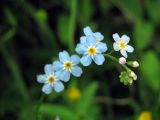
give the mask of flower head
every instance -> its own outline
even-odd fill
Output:
[[[120,77],[119,75],[120,81],[121,82],[126,85],[129,85],[127,84],[131,85],[133,82],[133,80],[137,80],[137,75],[131,70],[129,69],[126,71],[121,72]]]
[[[54,68],[60,75],[61,80],[65,81],[66,83],[70,78],[70,74],[71,74],[77,77],[80,77],[82,73],[82,69],[77,65],[80,61],[80,59],[77,55],[73,55],[70,57],[67,51],[64,51],[59,53],[59,57],[60,61],[57,61],[53,62],[53,66]]]
[[[86,43],[82,43],[78,44],[77,43],[76,52],[83,55],[80,61],[83,65],[84,66],[89,66],[91,64],[92,60],[98,65],[102,65],[105,60],[104,55],[103,57],[102,53],[107,51],[107,45],[105,43],[99,42],[97,44],[96,39],[94,36],[87,36],[86,39]]]
[[[86,43],[86,40],[87,36],[94,36],[96,40],[96,42],[99,42],[103,40],[104,38],[104,36],[99,32],[95,32],[94,34],[89,26],[88,26],[84,28],[83,31],[85,35],[85,36],[80,37],[80,42],[82,43]]]
[[[139,115],[138,120],[152,120],[152,116],[151,112],[145,111],[143,112]]]
[[[134,48],[132,46],[128,45],[128,44],[130,40],[130,38],[126,35],[122,35],[122,37],[120,37],[116,32],[114,35],[113,33],[113,38],[115,41],[113,45],[114,50],[116,51],[120,51],[123,56],[127,58],[127,52],[128,52],[132,53],[134,50]]]
[[[37,77],[37,81],[40,83],[44,83],[43,88],[42,86],[42,91],[47,94],[50,94],[53,88],[56,92],[61,92],[64,88],[64,86],[60,80],[58,73],[56,72],[51,64],[46,64],[44,68],[45,74],[39,75]]]

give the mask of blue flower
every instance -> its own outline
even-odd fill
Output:
[[[44,83],[43,88],[42,86],[42,91],[46,94],[50,94],[53,88],[56,92],[61,92],[64,88],[64,86],[60,80],[59,75],[54,69],[52,65],[53,64],[46,64],[44,68],[45,74],[39,75],[37,77],[37,81],[40,83]]]
[[[96,42],[99,42],[103,40],[104,38],[104,36],[99,32],[95,32],[94,34],[89,26],[88,26],[84,28],[83,31],[85,35],[85,36],[80,37],[80,42],[82,43],[86,43],[86,37],[92,35],[90,36],[94,36],[96,40]]]
[[[118,33],[114,33],[116,34],[112,34],[114,35],[112,36],[115,41],[113,45],[114,50],[116,51],[120,51],[120,52],[126,59],[128,57],[127,52],[131,53],[135,50],[134,49],[132,46],[128,45],[128,44],[130,40],[130,38],[126,35],[122,35],[122,37],[119,36]]]
[[[80,77],[82,73],[82,69],[77,65],[80,61],[80,60],[79,56],[75,55],[73,55],[70,57],[67,51],[64,51],[59,53],[59,57],[60,61],[57,61],[53,62],[53,66],[56,71],[58,71],[58,72],[60,75],[61,80],[65,81],[66,83],[70,78],[70,74],[74,75],[72,76]]]
[[[84,67],[85,66],[89,66],[91,64],[92,60],[98,65],[102,65],[105,60],[104,55],[103,57],[102,53],[107,51],[107,45],[105,43],[99,42],[97,44],[96,39],[94,36],[87,36],[86,38],[86,42],[84,43],[77,44],[76,51],[78,53],[83,55],[81,59],[82,60],[80,60]]]

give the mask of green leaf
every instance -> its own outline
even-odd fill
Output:
[[[118,6],[116,7],[120,7],[119,8],[123,13],[126,17],[134,21],[135,20],[141,19],[142,17],[142,7],[140,5],[139,0],[113,0],[114,4]]]
[[[67,108],[61,105],[49,104],[45,103],[47,104],[42,104],[39,110],[41,114],[43,114],[45,116],[50,116],[52,118],[58,115],[63,120],[77,120],[75,113]]]
[[[160,1],[158,0],[147,0],[144,2],[146,6],[146,9],[150,17],[154,22],[159,24],[160,19],[160,15],[158,11],[159,11],[159,9]]]
[[[61,41],[64,45],[68,45],[68,41],[69,43],[67,36],[68,38],[68,33],[69,21],[69,17],[66,15],[61,15],[58,20],[58,33]]]
[[[156,91],[160,90],[160,81],[159,77],[160,73],[159,60],[157,56],[153,51],[150,51],[146,53],[142,56],[140,64],[140,67],[142,75],[143,76],[145,81],[148,85],[149,86],[154,90]]]
[[[82,115],[88,113],[89,113],[88,110],[88,109],[92,103],[94,96],[94,95],[96,91],[98,86],[97,83],[93,82],[95,83],[93,83],[89,85],[85,88],[79,101],[77,105],[77,110],[78,114]]]
[[[15,16],[11,10],[7,7],[4,9],[4,13],[6,21],[12,26],[15,26],[13,27],[17,26],[17,21]]]
[[[79,9],[78,7],[78,11],[81,11],[76,14],[78,14],[77,17],[81,25],[84,25],[82,26],[89,24],[90,21],[93,14],[94,10],[92,3],[92,0],[81,0],[81,5],[78,5]]]
[[[12,39],[13,39],[13,38],[16,34],[16,30],[14,29],[9,29],[7,32],[0,36],[1,42],[0,40],[0,45],[7,42],[8,41]]]
[[[136,47],[138,51],[142,51],[146,46],[147,48],[147,46],[149,43],[154,32],[154,28],[153,24],[152,24],[148,22],[142,21],[138,21],[135,23],[134,32],[134,36]]]

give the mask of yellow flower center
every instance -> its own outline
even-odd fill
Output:
[[[119,46],[121,49],[125,49],[126,47],[126,46],[125,42],[121,41],[119,42]]]
[[[48,76],[48,78],[47,78],[49,83],[54,83],[56,81],[56,77],[51,75],[52,76]]]
[[[64,69],[68,70],[72,70],[71,69],[73,65],[71,61],[66,61],[64,64]]]
[[[152,120],[152,116],[151,112],[145,111],[146,112],[142,112],[139,117],[138,120]]]
[[[81,94],[79,89],[75,88],[72,88],[68,90],[67,94],[69,99],[72,100],[76,100],[80,98],[80,94]]]
[[[94,47],[88,47],[88,50],[87,51],[89,55],[95,55],[96,53],[96,48]]]

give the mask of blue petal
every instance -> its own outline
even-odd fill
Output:
[[[80,36],[80,43],[82,44],[86,44],[86,36],[82,36],[81,38]]]
[[[127,52],[123,49],[121,49],[120,52],[126,59],[128,57]]]
[[[97,32],[93,34],[97,39],[98,37],[99,42],[100,41],[104,39],[104,36],[99,32]]]
[[[77,77],[80,77],[82,73],[82,69],[78,66],[74,66],[71,71],[72,74]]]
[[[96,64],[98,65],[102,65],[104,63],[105,59],[103,55],[101,54],[96,54],[93,59]]]
[[[61,80],[65,82],[69,81],[70,77],[70,72],[65,70],[63,70],[59,72],[59,76],[60,80]]]
[[[63,64],[59,61],[55,61],[54,63],[53,61],[53,67],[56,71],[62,69],[63,68]]]
[[[80,59],[82,60],[80,60],[84,67],[85,66],[89,66],[91,64],[92,60],[91,56],[87,55],[85,55]]]
[[[46,76],[47,75],[38,75],[37,77],[37,81],[40,83],[45,83],[47,79]]]
[[[64,90],[64,84],[63,86],[62,82],[58,81],[54,84],[53,83],[53,88],[54,88],[56,92],[62,92],[60,91]]]
[[[59,58],[61,62],[66,62],[64,61],[70,60],[70,57],[67,51],[64,51],[59,53]]]
[[[90,46],[95,46],[96,44],[96,38],[93,36],[87,36],[86,41],[87,45]]]
[[[93,33],[90,27],[88,26],[83,29],[84,33],[86,36],[90,35],[94,34]]]
[[[77,65],[80,61],[80,57],[76,55],[72,55],[71,58],[72,63],[75,65]]]
[[[85,53],[87,49],[85,45],[83,44],[77,44],[76,48],[76,52],[80,54],[84,54]]]
[[[99,42],[96,46],[97,49],[97,53],[102,53],[107,51],[107,45],[105,43]]]
[[[50,64],[46,64],[44,68],[45,73],[48,75],[54,74],[54,70],[52,65]]]
[[[52,86],[49,84],[44,84],[42,88],[42,91],[47,94],[50,94],[52,90]]]

